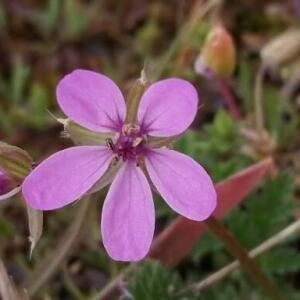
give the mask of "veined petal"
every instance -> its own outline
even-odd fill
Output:
[[[210,177],[204,169],[199,164],[189,157],[176,151],[165,149],[150,150],[145,159],[147,170],[153,183],[163,198],[173,210],[187,218],[192,220],[201,221],[207,219],[212,213],[216,206],[216,192]]]
[[[157,82],[151,85],[146,91],[142,97],[138,111],[138,121],[142,129],[145,133],[153,136],[164,137],[178,135],[187,129],[194,119],[198,108],[198,95],[196,89],[187,81],[179,79],[165,79]]]
[[[86,193],[91,194],[95,193],[101,190],[105,187],[111,184],[113,180],[123,164],[123,161],[121,160],[116,161],[118,162],[112,162],[106,171],[103,175],[92,187],[92,188]]]
[[[78,199],[85,194],[106,171],[112,158],[112,154],[105,148],[100,146],[79,146],[66,149],[56,153],[44,161],[35,169],[30,174],[25,180],[22,186],[23,196],[30,207],[40,210],[53,210],[64,206]]]
[[[142,171],[138,168],[134,162],[127,161],[122,167],[113,182],[104,203],[102,214],[101,226],[103,243],[109,255],[114,259],[120,261],[138,261],[145,257],[150,247],[154,232],[155,222],[154,205],[150,188],[146,178]]]
[[[121,128],[126,116],[126,108],[124,98],[118,86],[109,78],[101,74],[86,70],[76,70],[65,76],[60,82],[57,87],[57,97],[59,105],[68,118],[84,127],[97,132],[110,132],[117,131]]]

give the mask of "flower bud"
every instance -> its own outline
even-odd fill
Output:
[[[20,185],[28,174],[29,174],[32,168],[32,160],[28,153],[20,148],[0,142],[0,169],[2,181],[3,185],[6,179],[16,184]]]
[[[208,35],[205,41],[202,51],[196,60],[195,65],[195,71],[199,74],[203,75],[206,77],[211,78],[215,76],[223,78],[226,78],[232,75],[236,65],[236,52],[234,44],[231,35],[227,32],[225,28],[220,25],[218,25],[211,30]]]
[[[15,188],[15,184],[13,180],[10,180],[8,176],[0,170],[0,197],[8,193],[13,189]]]
[[[7,143],[0,142],[0,200],[8,199],[14,195],[19,192],[21,184],[25,178],[30,172],[32,168],[32,161],[31,157],[27,153],[27,152],[17,147],[6,144]]]

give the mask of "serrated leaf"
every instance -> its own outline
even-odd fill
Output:
[[[296,249],[286,247],[282,248],[276,249],[273,250],[261,257],[260,262],[263,268],[270,273],[283,275],[287,273],[299,271],[300,267],[300,255],[296,250]]]
[[[223,248],[223,246],[222,242],[213,235],[209,233],[207,234],[206,234],[202,237],[200,242],[195,245],[192,250],[191,255],[192,259],[194,262],[198,262],[202,256],[209,253],[212,254],[219,250]]]
[[[290,175],[286,173],[282,173],[278,177],[268,181],[266,183],[258,194],[251,195],[245,205],[245,208],[241,210],[239,209],[235,211],[228,217],[227,221],[230,228],[245,247],[251,248],[256,246],[264,240],[276,233],[289,224],[289,223],[293,218],[296,205],[291,199],[294,191],[293,181]]]
[[[176,273],[170,271],[157,262],[151,261],[147,261],[138,266],[134,273],[130,276],[130,280],[127,286],[129,292],[132,296],[131,300],[132,299],[136,299],[151,300],[155,299],[164,300],[170,300],[183,299],[176,296],[176,295],[181,284],[179,277]]]

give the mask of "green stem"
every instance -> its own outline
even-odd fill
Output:
[[[255,80],[254,100],[255,118],[255,122],[257,133],[260,135],[262,135],[264,131],[264,124],[263,103],[263,81],[265,74],[265,68],[262,64],[259,69]]]
[[[141,74],[141,78],[136,81],[130,91],[128,97],[127,106],[127,110],[126,123],[128,124],[132,123],[133,124],[136,122],[138,106],[139,106],[140,100],[148,84],[144,70],[143,70]]]
[[[224,244],[227,249],[239,260],[242,267],[255,282],[268,294],[271,299],[278,300],[283,300],[285,299],[281,292],[277,287],[268,277],[262,270],[255,261],[250,258],[246,249],[243,248],[230,231],[223,226],[218,220],[212,217],[205,221],[207,226]]]

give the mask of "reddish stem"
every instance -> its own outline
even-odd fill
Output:
[[[219,86],[222,93],[223,94],[225,103],[229,110],[232,116],[235,120],[241,120],[242,118],[242,114],[237,104],[230,87],[225,79],[218,79]]]

